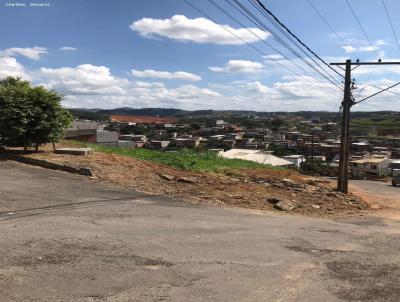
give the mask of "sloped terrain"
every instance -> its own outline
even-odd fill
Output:
[[[303,176],[294,171],[288,170],[279,171],[266,169],[241,169],[233,172],[223,173],[203,173],[177,169],[169,166],[115,154],[109,154],[98,152],[88,156],[78,156],[54,154],[50,151],[44,151],[36,154],[24,155],[50,161],[80,167],[89,167],[93,174],[93,181],[112,183],[131,188],[144,193],[167,195],[194,203],[201,203],[241,207],[255,209],[280,211],[313,216],[324,216],[353,214],[368,210],[368,205],[360,198],[350,194],[344,195],[334,191],[331,187],[330,183],[322,179],[312,178]]]

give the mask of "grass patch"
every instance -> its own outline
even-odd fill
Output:
[[[375,120],[370,118],[358,118],[360,119],[355,119],[351,121],[352,126],[366,127],[370,127],[375,126],[382,128],[396,128],[400,127],[400,121],[399,119],[387,118],[379,120]]]
[[[285,170],[285,168],[266,165],[244,160],[236,159],[227,159],[219,157],[213,152],[199,152],[194,150],[186,149],[168,152],[164,152],[140,148],[130,148],[112,147],[93,144],[74,141],[72,144],[76,146],[82,146],[89,147],[98,152],[117,154],[142,160],[145,160],[163,164],[184,170],[190,170],[206,172],[219,172],[235,174],[235,170],[246,169],[264,169]]]

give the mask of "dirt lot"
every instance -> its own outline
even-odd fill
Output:
[[[233,206],[256,209],[281,211],[274,204],[279,200],[295,208],[289,213],[318,216],[348,215],[368,211],[372,211],[362,199],[353,195],[343,195],[332,190],[331,185],[323,180],[303,176],[294,171],[256,170],[241,170],[233,175],[204,173],[179,170],[168,166],[113,154],[97,153],[87,156],[75,156],[54,154],[50,151],[43,152],[26,156],[79,167],[90,167],[93,173],[93,181],[106,182],[120,185],[146,193],[167,195],[196,203]]]

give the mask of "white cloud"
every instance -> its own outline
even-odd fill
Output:
[[[84,64],[74,67],[50,68],[42,68],[28,73],[25,69],[15,58],[0,55],[0,78],[11,75],[19,75],[31,80],[35,85],[39,84],[51,89],[55,89],[65,95],[63,104],[70,107],[105,108],[126,107],[151,107],[178,108],[191,110],[202,109],[210,109],[274,111],[323,110],[337,111],[342,97],[342,91],[333,92],[315,78],[310,76],[289,76],[283,73],[280,67],[274,62],[265,62],[264,67],[270,69],[276,77],[274,82],[234,80],[230,82],[218,83],[211,83],[205,87],[201,87],[194,85],[168,85],[162,82],[138,81],[117,77],[107,67]],[[353,110],[400,110],[400,100],[397,95],[393,95],[388,92],[356,106]],[[395,82],[396,76],[400,71],[396,66],[391,66],[393,74],[389,73],[382,76],[383,80],[366,83],[382,87],[386,87]],[[354,91],[355,97],[362,89],[361,97],[377,92],[378,88],[366,87],[362,90],[363,84],[359,84],[358,89]],[[342,61],[346,58],[324,58],[329,61]],[[396,87],[393,91],[400,92],[400,87]],[[369,67],[365,66],[357,69],[353,72]],[[392,74],[393,78],[384,76]],[[377,70],[385,67],[380,65]],[[280,61],[286,64],[285,60]]]
[[[124,87],[130,82],[127,80],[113,76],[108,68],[104,66],[96,66],[89,64],[83,64],[76,67],[67,67],[52,69],[54,68],[42,68],[34,75],[41,81],[44,86],[50,89],[55,89],[65,94],[90,94],[94,95],[105,94],[110,95],[114,94],[118,95],[125,94]]]
[[[153,78],[171,80],[197,81],[201,81],[201,77],[197,75],[191,73],[180,71],[172,72],[162,71],[158,71],[149,69],[141,71],[140,70],[136,70],[132,69],[131,72],[133,76],[141,78]]]
[[[215,66],[213,67],[209,67],[210,70],[215,72],[236,73],[257,73],[263,70],[263,66],[261,63],[252,61],[242,60],[230,60],[222,67]]]
[[[281,60],[285,58],[282,55],[278,54],[273,54],[269,55],[263,56],[264,59],[269,60]]]
[[[75,47],[63,46],[64,47],[60,47],[60,50],[65,51],[75,51],[79,50]]]
[[[213,21],[203,18],[190,19],[183,15],[175,15],[168,19],[161,19],[143,18],[134,22],[130,26],[131,29],[138,32],[145,37],[150,38],[157,36],[166,37],[172,39],[183,41],[189,41],[199,43],[211,43],[223,45],[225,44],[236,45],[245,44],[244,40],[249,43],[259,41],[259,37],[266,40],[270,34],[257,28],[233,28],[228,25],[221,25],[227,29],[222,28],[220,24],[214,23]],[[248,31],[251,30],[255,35]],[[234,33],[237,37],[231,34]]]
[[[162,107],[190,109],[211,108],[218,106],[219,99],[222,98],[222,95],[210,89],[198,87],[194,85],[181,85],[175,88],[166,88],[163,83],[153,82],[134,81],[126,88],[126,94],[122,95],[111,95],[107,96],[101,95],[67,95],[63,103],[69,107],[82,107],[82,103],[91,108],[112,108],[124,106],[137,107]]]
[[[346,53],[365,52],[375,52],[379,50],[381,50],[382,46],[388,45],[387,44],[387,42],[383,39],[376,40],[373,44],[373,45],[366,44],[367,42],[362,40],[354,39],[347,39],[348,45],[344,45],[343,44],[342,49],[344,49]]]
[[[8,76],[20,77],[26,80],[29,80],[30,78],[25,69],[15,58],[11,57],[1,57],[0,55],[0,79],[4,78]]]
[[[376,51],[380,48],[376,46],[370,46],[354,47],[349,45],[345,45],[341,47],[345,50],[346,53],[363,52],[371,52]]]
[[[24,48],[20,48],[16,47],[5,49],[2,53],[9,56],[16,56],[18,55],[26,57],[33,60],[39,60],[42,54],[46,54],[48,50],[44,47],[38,47],[37,46],[30,48],[28,47]]]
[[[273,90],[259,82],[260,81],[253,81],[255,82],[250,82],[245,85],[249,92],[256,94],[265,94],[273,92]]]

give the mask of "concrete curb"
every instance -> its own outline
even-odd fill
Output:
[[[75,167],[67,165],[59,164],[40,159],[36,159],[19,155],[11,154],[3,154],[4,158],[22,163],[54,170],[58,170],[68,172],[70,173],[83,175],[88,176],[93,176],[92,172],[90,168],[82,167]]]

